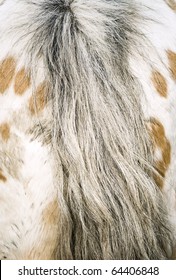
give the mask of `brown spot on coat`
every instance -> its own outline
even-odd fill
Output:
[[[0,93],[4,93],[9,87],[11,83],[15,73],[15,69],[16,65],[15,60],[13,57],[8,57],[0,63]]]
[[[2,139],[6,142],[9,140],[10,136],[10,128],[8,124],[6,123],[4,123],[0,125],[0,132]]]
[[[7,180],[7,178],[3,175],[2,170],[1,168],[0,170],[0,181],[6,182]]]
[[[41,112],[44,108],[46,104],[46,83],[43,83],[39,85],[36,91],[33,96],[32,95],[30,99],[29,100],[29,109],[32,115],[34,115],[36,113]]]
[[[169,62],[169,66],[171,73],[173,79],[176,80],[176,53],[170,50],[168,50],[167,53],[168,58]]]
[[[43,216],[43,222],[48,225],[48,224],[52,225],[50,224],[57,224],[58,218],[58,204],[57,200],[53,200],[55,201],[50,202],[46,208],[43,212],[42,218]]]
[[[170,8],[174,11],[176,11],[176,1],[174,0],[166,0],[166,2]]]
[[[14,90],[17,95],[23,95],[28,88],[29,88],[30,84],[30,78],[27,73],[26,73],[24,68],[23,68],[16,74],[14,86]]]
[[[24,254],[23,259],[34,260],[51,260],[56,259],[56,251],[58,244],[58,226],[59,214],[58,203],[56,199],[52,201],[51,201],[43,211],[40,223],[41,227],[39,239],[37,244],[34,244],[33,248],[29,248],[29,250]]]
[[[154,86],[157,92],[163,97],[167,97],[167,83],[164,77],[161,73],[157,71],[153,71],[152,74],[152,75],[151,79]]]
[[[160,148],[162,153],[162,158],[161,160],[157,160],[155,164],[156,169],[160,176],[159,176],[156,174],[154,174],[154,178],[157,185],[161,188],[163,187],[164,182],[164,178],[167,170],[170,164],[171,160],[171,146],[167,138],[166,139],[165,131],[163,126],[159,121],[154,118],[153,117],[150,121],[150,132],[151,136],[154,146],[154,148]]]

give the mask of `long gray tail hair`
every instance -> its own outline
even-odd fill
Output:
[[[32,23],[34,27],[31,51],[43,59],[50,87],[48,94],[52,107],[52,145],[57,164],[58,203],[60,208],[57,256],[60,259],[165,259],[169,257],[168,248],[171,243],[171,233],[164,201],[160,191],[152,178],[152,157],[151,146],[140,102],[140,97],[143,93],[140,84],[130,71],[129,62],[129,57],[139,50],[138,43],[143,36],[137,29],[141,19],[137,6],[134,1],[122,0],[34,0],[29,2],[33,3],[36,13]]]

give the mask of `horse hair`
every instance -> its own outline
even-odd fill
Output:
[[[34,59],[43,61],[45,74],[48,84],[47,98],[52,105],[51,142],[57,168],[56,182],[58,190],[58,201],[60,212],[58,219],[59,225],[57,259],[169,259],[169,246],[173,243],[164,198],[153,178],[153,167],[152,146],[141,105],[141,98],[144,94],[140,81],[135,77],[130,69],[129,61],[130,57],[136,54],[140,55],[141,42],[145,43],[145,37],[138,27],[144,19],[140,13],[140,8],[135,1],[121,0],[27,0],[33,12],[29,28],[31,39],[28,45],[30,55]]]

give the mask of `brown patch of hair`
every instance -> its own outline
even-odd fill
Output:
[[[29,88],[30,84],[31,80],[30,82],[30,78],[29,76],[26,72],[24,68],[20,69],[22,70],[19,70],[17,74],[16,74],[14,86],[14,90],[17,95],[23,95],[25,91]]]
[[[176,80],[176,53],[170,50],[167,50],[167,54],[169,62],[169,66],[171,73],[173,79]]]
[[[161,188],[163,187],[164,182],[164,178],[167,170],[171,161],[171,146],[167,138],[166,139],[165,131],[163,126],[157,119],[153,118],[151,118],[150,120],[150,124],[151,132],[150,130],[152,140],[154,145],[154,148],[160,148],[162,152],[162,160],[160,160],[156,161],[155,167],[156,169],[160,176],[158,176],[158,174],[154,174],[154,179],[157,185]]]
[[[159,72],[158,71],[154,71],[153,70],[151,79],[154,86],[158,93],[163,97],[167,97],[167,84],[166,80],[163,75]]]
[[[38,244],[36,245],[31,249],[24,255],[24,259],[33,260],[52,260],[56,259],[56,250],[58,241],[57,239],[58,227],[59,211],[58,207],[58,203],[56,199],[52,200],[43,211],[41,219],[41,225],[42,229],[40,239]]]
[[[7,178],[3,175],[2,170],[1,168],[0,170],[0,181],[6,182],[7,180]]]
[[[10,128],[8,124],[6,123],[4,123],[0,125],[0,132],[2,139],[6,142],[9,140],[10,136]]]
[[[32,115],[34,115],[36,113],[41,112],[44,108],[46,104],[46,84],[44,81],[43,83],[39,85],[36,91],[33,96],[30,97],[29,102],[29,109]]]
[[[166,2],[171,9],[176,12],[176,1],[174,0],[166,0]]]
[[[43,222],[46,224],[56,224],[58,220],[58,202],[59,201],[55,200],[51,202],[50,202],[46,208],[43,212],[42,219],[43,217]]]
[[[7,57],[7,58],[3,60],[0,64],[0,93],[4,93],[9,87],[11,83],[14,76],[15,72],[16,65],[15,60],[13,57]]]

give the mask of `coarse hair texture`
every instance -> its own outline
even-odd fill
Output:
[[[144,35],[138,30],[138,25],[142,19],[136,1],[118,0],[27,0],[35,12],[30,27],[32,36],[29,45],[31,56],[42,59],[49,84],[47,96],[52,105],[51,140],[57,168],[58,203],[60,208],[57,259],[165,259],[169,258],[169,247],[172,241],[165,202],[160,191],[153,180],[153,166],[151,145],[141,107],[141,98],[143,91],[139,81],[131,73],[129,65],[129,57],[140,50],[140,41],[145,41]]]

